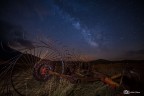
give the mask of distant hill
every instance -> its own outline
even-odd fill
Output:
[[[112,61],[107,60],[103,59],[99,59],[97,60],[90,61],[90,63],[95,64],[104,64],[107,63],[105,64],[112,63]]]
[[[144,60],[122,60],[112,61],[103,59],[100,59],[96,60],[90,61],[91,64],[104,64],[117,63],[144,63]]]
[[[9,47],[8,45],[4,44],[3,43],[1,47],[0,45],[0,60],[2,61],[6,61],[11,59],[17,56],[22,55],[21,58],[21,59],[25,58],[26,60],[26,58],[33,59],[33,60],[38,59],[36,60],[40,59],[40,58],[30,54],[25,54],[18,51]]]
[[[0,59],[3,60],[8,60],[12,58],[21,54],[22,53],[18,51],[11,48],[7,45],[6,44],[2,44],[0,47]]]

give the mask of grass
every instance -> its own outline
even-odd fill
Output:
[[[17,79],[16,83],[18,84],[14,86],[25,86],[21,89],[23,90],[18,89],[25,95],[30,96],[116,96],[117,93],[121,92],[121,90],[120,88],[116,89],[113,89],[111,88],[107,85],[100,81],[96,81],[92,83],[82,84],[72,84],[68,81],[64,79],[61,79],[57,77],[53,77],[49,80],[46,82],[41,82],[34,79],[30,71],[28,69],[24,71],[21,71],[25,73],[24,77],[21,75],[21,78]],[[108,74],[110,76],[114,75],[118,73],[122,72],[122,64],[98,64],[93,66],[93,70],[106,74]],[[20,96],[11,88],[10,88],[13,94],[13,96]],[[22,74],[20,72],[16,74]],[[1,94],[0,96],[2,96]]]

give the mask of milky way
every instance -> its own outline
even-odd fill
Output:
[[[87,43],[91,45],[91,46],[98,47],[98,44],[94,39],[90,31],[91,30],[86,27],[87,26],[82,26],[80,21],[78,19],[71,16],[69,16],[71,15],[65,12],[57,6],[55,6],[57,9],[57,11],[62,18],[67,21],[71,23],[73,27],[80,31]]]

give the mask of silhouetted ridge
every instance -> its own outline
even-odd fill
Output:
[[[20,55],[22,53],[18,51],[11,48],[7,45],[6,44],[2,44],[0,47],[0,58],[3,60],[8,60],[15,57],[16,56]]]

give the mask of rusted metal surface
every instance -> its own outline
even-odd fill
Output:
[[[86,75],[78,74],[72,73],[74,74],[69,75],[63,74],[61,74],[50,69],[51,68],[46,68],[42,67],[44,69],[41,71],[41,75],[42,73],[43,77],[50,76],[56,76],[67,80],[74,84],[85,83],[93,82],[98,80],[104,82],[104,83],[109,85],[110,87],[114,88],[119,87],[119,84],[115,82],[109,77],[101,73],[97,72],[93,73],[94,72],[90,72],[88,71]],[[47,76],[44,76],[45,75]]]

